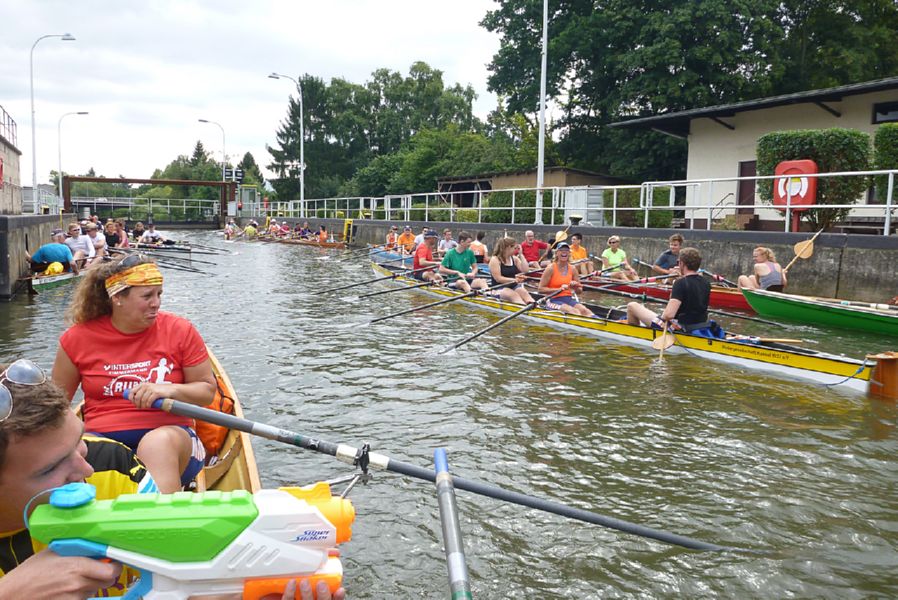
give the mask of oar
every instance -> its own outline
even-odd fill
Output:
[[[822,233],[824,229],[820,229],[810,240],[796,243],[793,248],[795,256],[785,268],[783,268],[783,272],[787,272],[791,267],[799,258],[804,259],[810,258],[813,254],[814,248],[814,242],[818,236]]]
[[[391,293],[420,288],[434,285],[434,281],[427,281],[422,283],[400,287],[395,287],[384,290],[373,292],[358,296],[359,299],[366,298]]]
[[[209,265],[216,265],[219,263],[190,258],[185,258],[167,255],[159,255],[155,258],[166,261],[177,261],[189,263],[195,263]],[[109,251],[113,253],[119,253],[128,254],[140,251],[136,250],[130,253],[128,248],[110,248]]]
[[[347,256],[342,257],[336,262],[343,262],[356,259],[358,256],[367,253],[370,257],[370,255],[378,253],[382,251],[383,245],[379,245],[377,246],[367,247],[353,251]]]
[[[405,271],[397,271],[389,275],[350,284],[325,290],[318,293],[321,294],[339,291],[372,283],[396,278],[400,276],[424,271],[436,268],[438,265],[432,265],[434,266],[423,267],[415,270]]]
[[[712,280],[727,284],[728,285],[735,288],[739,285],[727,279],[722,276],[700,268],[698,272],[703,275],[705,275],[712,279]]]
[[[675,343],[675,339],[672,334],[668,335],[669,322],[665,320],[662,335],[659,337],[654,339],[652,343],[653,348],[659,350],[659,359],[663,359],[663,354],[665,349],[671,346]]]
[[[799,339],[779,338],[770,338],[742,335],[726,336],[726,341],[746,342],[777,343],[795,344],[804,343],[804,341]]]
[[[541,263],[546,257],[551,250],[554,249],[555,245],[567,239],[567,233],[572,225],[568,225],[565,229],[556,233],[553,241],[542,255],[538,257],[537,263]]]
[[[171,413],[204,421],[334,457],[345,463],[393,472],[433,483],[436,479],[436,473],[432,470],[392,459],[388,456],[343,444],[339,444],[301,434],[170,399],[155,400],[153,406]],[[548,500],[508,490],[489,484],[452,475],[452,481],[455,488],[534,509],[687,548],[705,551],[740,551],[740,549],[723,546],[663,531]]]
[[[816,298],[815,296],[814,300],[831,304],[846,306],[852,306],[872,309],[879,311],[898,311],[898,305],[875,303],[870,303],[837,299],[827,298]]]
[[[544,297],[539,300],[529,303],[522,308],[479,331],[454,344],[443,349],[440,354],[453,350],[478,337],[523,314],[537,307],[542,303],[564,291],[560,289]]]

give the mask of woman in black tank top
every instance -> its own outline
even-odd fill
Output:
[[[527,269],[527,262],[524,258],[516,241],[512,238],[505,237],[498,240],[494,253],[490,260],[489,265],[493,286],[508,283],[509,285],[494,291],[504,301],[519,304],[526,304],[534,301],[522,283],[525,278],[524,274]]]

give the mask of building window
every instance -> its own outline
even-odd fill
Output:
[[[873,111],[872,123],[877,124],[893,122],[898,122],[898,102],[885,102],[874,104]]]

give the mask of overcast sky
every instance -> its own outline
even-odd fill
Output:
[[[337,76],[362,84],[375,69],[384,67],[406,74],[413,61],[421,60],[444,72],[444,83],[470,85],[476,90],[475,113],[484,118],[497,101],[486,89],[487,65],[498,48],[499,40],[477,24],[494,4],[491,0],[188,0],[143,2],[115,0],[0,0],[3,29],[0,40],[0,104],[17,123],[23,187],[32,184],[31,110],[29,96],[29,54],[33,43],[43,35],[70,32],[77,40],[44,39],[34,49],[34,79],[38,180],[44,184],[58,164],[58,124],[63,113],[89,110],[89,116],[67,116],[62,123],[62,170],[80,174],[93,167],[99,175],[147,177],[180,154],[190,154],[198,139],[221,160],[222,136],[217,126],[197,122],[201,118],[219,122],[225,130],[227,152],[233,164],[250,150],[266,175],[270,156],[264,146],[275,143],[275,132],[286,115],[288,95],[296,93],[292,82],[266,78],[272,70],[296,77],[305,72],[327,80]]]

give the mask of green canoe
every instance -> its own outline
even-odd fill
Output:
[[[809,297],[762,290],[754,290],[742,289],[743,293],[754,311],[763,316],[781,318],[821,326],[828,326],[847,329],[868,331],[885,335],[898,336],[898,307],[890,307],[884,304],[874,304],[836,299]]]

